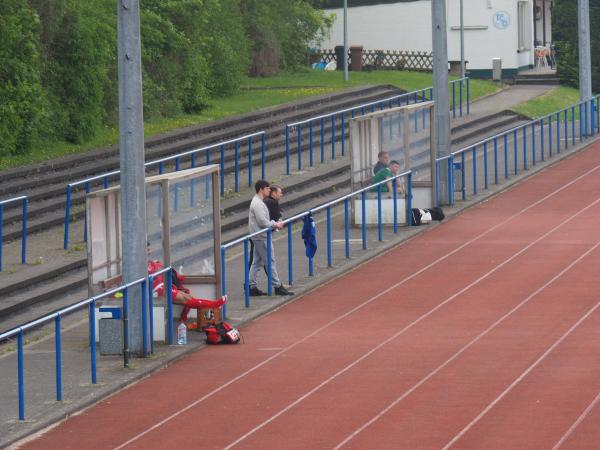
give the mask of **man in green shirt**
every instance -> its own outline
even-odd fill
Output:
[[[400,173],[400,164],[394,160],[390,162],[389,167],[384,168],[378,171],[373,178],[372,183],[374,184],[380,182],[389,178],[392,178]],[[393,180],[388,181],[388,182],[381,185],[381,192],[392,192],[393,188]],[[397,181],[397,187],[398,193],[402,193],[401,183],[402,185],[400,178]],[[377,192],[377,187],[373,187],[372,191]]]

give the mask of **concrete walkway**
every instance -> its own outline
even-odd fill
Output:
[[[171,346],[157,343],[155,355],[149,358],[133,360],[129,368],[124,368],[120,357],[98,357],[98,383],[92,386],[90,376],[90,356],[87,333],[87,313],[83,311],[62,319],[63,375],[63,402],[56,402],[55,358],[53,325],[25,335],[28,342],[25,351],[25,422],[18,421],[17,364],[14,342],[0,347],[0,425],[3,431],[0,438],[0,446],[5,446],[53,423],[153,372],[185,354],[203,347],[204,334],[191,332],[188,346]],[[400,227],[398,234],[394,234],[391,227],[384,227],[381,242],[376,227],[367,230],[367,250],[363,249],[361,230],[352,228],[350,239],[351,257],[345,258],[344,224],[344,210],[342,204],[332,209],[332,267],[328,267],[325,242],[326,228],[324,212],[316,215],[320,248],[314,261],[314,276],[308,276],[307,259],[304,255],[299,223],[293,229],[292,242],[295,250],[292,259],[294,297],[254,297],[249,308],[244,307],[242,291],[244,275],[242,245],[227,252],[227,287],[230,300],[228,307],[229,320],[237,326],[250,321],[316,287],[372,258],[418,233],[424,232],[439,224],[417,227]],[[461,121],[474,120],[485,115],[500,111],[542,94],[552,88],[540,86],[514,86],[473,103],[470,116],[456,119]],[[444,208],[445,214],[449,217],[541,169],[589,143],[589,141],[541,164],[484,192],[465,202],[458,202],[454,208]],[[274,243],[279,274],[287,285],[290,267],[287,251],[287,231],[274,234]],[[251,199],[251,192],[245,186],[239,195]],[[80,293],[72,293],[73,302],[86,297]],[[36,244],[42,253],[43,240]],[[295,174],[290,177],[297,177],[303,174]]]

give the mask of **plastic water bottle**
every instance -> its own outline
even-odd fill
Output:
[[[187,328],[185,323],[181,322],[177,328],[177,344],[180,345],[186,345],[187,343]]]

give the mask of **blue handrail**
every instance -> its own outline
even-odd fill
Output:
[[[433,87],[429,87],[351,107],[293,122],[285,125],[285,142],[286,174],[290,175],[291,165],[291,144],[290,131],[296,131],[297,161],[297,170],[302,170],[303,126],[308,125],[308,137],[309,163],[312,167],[314,163],[314,129],[315,125],[320,127],[320,135],[321,163],[324,162],[325,135],[326,119],[330,119],[331,159],[335,160],[336,154],[335,144],[336,138],[336,119],[339,119],[341,130],[341,156],[345,155],[345,137],[347,113],[353,118],[359,113],[363,116],[369,112],[374,112],[376,108],[382,110],[396,106],[414,104],[428,100],[427,96],[428,92],[430,101],[433,95]],[[451,108],[453,118],[457,116],[456,86],[458,85],[459,94],[458,115],[463,116],[463,92],[466,88],[466,98],[467,114],[470,114],[470,79],[466,77],[449,81],[449,88],[453,94]],[[415,114],[415,127],[418,119]],[[422,119],[425,121],[425,114]]]
[[[225,161],[225,146],[233,144],[235,147],[234,164],[235,192],[239,191],[239,143],[246,141],[248,146],[248,165],[249,169],[248,186],[251,186],[253,181],[252,170],[252,140],[260,135],[261,151],[261,174],[264,179],[265,172],[266,156],[266,135],[265,131],[260,131],[236,138],[210,145],[185,151],[177,154],[144,163],[146,168],[152,168],[157,166],[160,174],[164,173],[165,163],[175,162],[175,171],[180,171],[181,159],[186,157],[190,157],[190,163],[192,168],[196,167],[196,157],[198,153],[204,152],[206,155],[206,164],[210,163],[210,150],[220,149],[220,163],[221,167],[220,176],[221,195],[224,195],[225,189],[225,173],[224,169]],[[72,196],[74,189],[80,186],[84,185],[87,193],[91,192],[91,187],[92,183],[102,179],[104,188],[109,187],[109,179],[120,175],[120,170],[115,170],[110,172],[90,177],[74,182],[68,184],[66,188],[66,197],[65,216],[64,239],[63,246],[65,250],[68,248],[70,219],[71,214]],[[84,241],[87,241],[87,227],[84,221]]]
[[[405,178],[407,187],[406,193],[407,201],[407,224],[411,225],[412,218],[410,213],[412,193],[412,171],[409,170],[390,178],[357,190],[326,203],[310,209],[286,219],[281,222],[286,226],[288,235],[288,283],[293,284],[293,265],[292,224],[309,215],[322,211],[326,211],[327,223],[327,259],[329,268],[333,265],[333,255],[331,249],[332,236],[331,227],[331,207],[343,203],[345,215],[344,225],[345,247],[345,257],[350,259],[349,208],[349,200],[360,195],[363,202],[362,208],[363,220],[363,249],[366,249],[366,222],[364,202],[368,191],[378,190],[378,208],[381,200],[381,186],[391,181],[393,185],[394,223],[393,233],[398,233],[397,212],[397,184],[399,179]],[[244,285],[245,307],[250,308],[248,271],[249,267],[248,241],[252,238],[267,233],[267,253],[271,256],[272,248],[272,229],[265,228],[221,245],[221,276],[223,293],[227,292],[226,278],[227,274],[226,259],[227,250],[240,244],[244,245]],[[271,267],[271,258],[267,257],[268,294],[271,295],[272,290]],[[382,214],[379,207],[378,219],[379,239],[381,241]],[[313,275],[312,259],[309,257],[309,275]]]
[[[108,297],[114,298],[117,293],[123,293],[123,356],[124,366],[127,367],[129,362],[129,351],[128,344],[129,330],[127,312],[129,290],[136,286],[141,286],[142,300],[142,328],[144,336],[143,351],[144,356],[148,355],[147,345],[146,308],[147,298],[152,298],[152,277],[167,273],[167,296],[169,320],[169,334],[168,341],[171,345],[173,341],[172,318],[172,303],[171,292],[172,288],[171,267],[167,267],[150,276],[149,281],[145,278],[141,278],[114,288],[103,293],[72,304],[66,307],[9,330],[0,334],[0,342],[17,337],[17,361],[18,399],[18,416],[21,421],[25,420],[24,343],[25,332],[32,330],[45,324],[54,321],[55,331],[55,365],[56,397],[57,401],[61,401],[63,397],[63,382],[61,321],[63,317],[80,310],[87,306],[89,310],[88,314],[89,324],[90,366],[91,384],[97,384],[96,344],[95,339],[95,308],[96,302]],[[151,325],[150,332],[150,341],[153,342],[153,330]],[[152,345],[150,354],[154,350]],[[152,315],[149,322],[152,323]]]
[[[3,257],[2,251],[3,243],[3,219],[4,205],[17,202],[21,202],[22,206],[21,223],[22,221],[21,232],[21,264],[26,264],[27,229],[27,220],[28,198],[27,196],[20,196],[0,201],[0,273],[3,267],[2,263]]]
[[[522,171],[526,170],[538,164],[538,148],[540,160],[545,162],[547,150],[549,156],[569,148],[569,127],[571,131],[571,146],[576,144],[576,122],[579,115],[579,142],[595,135],[600,129],[600,116],[599,112],[600,96],[596,96],[589,100],[579,102],[482,140],[444,156],[436,158],[436,177],[439,172],[441,162],[447,161],[449,185],[447,203],[453,205],[455,188],[453,170],[449,169],[459,167],[461,172],[461,183],[462,199],[467,200],[466,185],[466,157],[470,154],[472,161],[471,181],[472,185],[472,195],[476,195],[478,191],[478,157],[482,156],[483,172],[483,189],[488,190],[488,145],[493,145],[493,158],[494,184],[499,184],[499,140],[503,141],[504,173],[505,180],[509,178],[509,137],[513,140],[512,162],[514,175],[519,175],[519,163],[522,163]],[[436,199],[439,205],[439,183],[436,183]],[[561,149],[561,133],[564,133],[564,147]],[[461,163],[454,163],[459,156]]]

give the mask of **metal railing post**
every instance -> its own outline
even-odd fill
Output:
[[[25,420],[25,410],[24,387],[24,371],[23,344],[24,339],[23,332],[21,329],[17,337],[17,347],[18,369],[18,386],[19,418],[20,422]]]
[[[66,198],[65,217],[64,240],[63,248],[66,250],[68,249],[69,234],[70,216],[71,202],[72,190],[72,186],[67,184]]]
[[[60,328],[61,322],[61,317],[59,313],[55,318],[55,358],[56,374],[56,397],[57,401],[62,401],[62,364],[61,341],[61,332]]]
[[[289,221],[286,226],[287,226],[288,240],[287,245],[288,243],[288,284],[291,285],[293,284],[293,251],[292,232],[293,224]]]
[[[327,259],[328,267],[332,267],[332,245],[331,238],[332,240],[331,219],[331,208],[329,205],[326,209],[326,221],[327,243]]]
[[[21,235],[22,239],[21,252],[21,264],[26,264],[26,259],[27,237],[27,218],[28,202],[28,198],[24,198],[22,202],[22,231]],[[0,271],[1,269],[1,256],[0,258]],[[0,217],[0,224],[2,220]]]
[[[91,381],[93,385],[97,383],[96,356],[95,323],[95,300],[91,300],[93,301],[89,305],[89,331],[90,339],[89,337],[90,349],[90,359]]]
[[[249,284],[249,252],[248,239],[246,239],[243,244],[244,248],[244,303],[246,308],[250,308]]]
[[[267,243],[266,241],[267,247],[267,282],[268,280],[267,287],[268,294],[270,297],[273,293],[272,272],[272,231],[270,228],[267,232]]]

